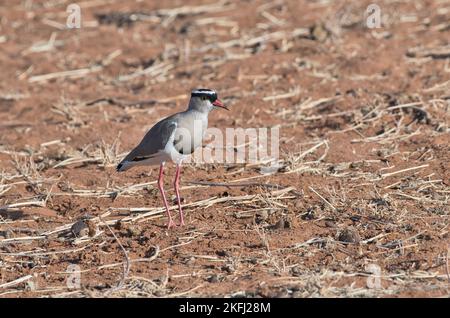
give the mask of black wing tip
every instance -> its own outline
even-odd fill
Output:
[[[121,170],[123,166],[123,164],[121,163],[119,163],[116,168],[117,173],[118,172],[119,172],[123,171]]]

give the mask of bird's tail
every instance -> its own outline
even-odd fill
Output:
[[[128,170],[132,166],[129,161],[126,161],[124,160],[118,164],[116,168],[117,172],[120,172]]]

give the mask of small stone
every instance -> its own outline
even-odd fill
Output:
[[[285,221],[283,218],[279,220],[278,219],[277,223],[272,226],[273,229],[284,229],[285,227]]]
[[[257,214],[262,220],[266,220],[269,216],[269,212],[266,210],[261,210],[263,211],[259,211]]]
[[[147,252],[146,250],[145,257],[149,258],[154,256],[157,250],[155,247],[151,247]]]
[[[292,298],[305,298],[305,294],[300,291],[296,291],[292,293]]]
[[[89,228],[85,221],[83,220],[79,220],[72,225],[71,230],[71,232],[75,235],[73,236],[80,237],[87,236],[89,233]]]
[[[352,227],[348,227],[340,232],[338,235],[338,240],[342,242],[352,243],[356,243],[360,242],[360,238],[359,234],[356,229]]]
[[[11,238],[12,235],[12,231],[8,229],[7,230],[1,231],[0,232],[0,237],[4,237],[6,239]]]
[[[315,219],[315,213],[314,208],[310,207],[306,212],[307,213],[302,214],[301,217],[302,220],[311,220]]]
[[[132,237],[135,236],[139,236],[141,232],[139,228],[135,226],[129,226],[127,229],[127,234]]]
[[[147,245],[147,243],[149,240],[149,238],[141,233],[141,234],[138,239],[138,244],[142,246],[143,245]]]
[[[195,262],[195,257],[189,257],[191,258],[186,258],[184,264],[189,266],[194,264]]]
[[[255,222],[259,224],[267,220],[269,216],[269,214],[267,210],[263,210],[258,212],[257,212],[255,216]]]
[[[304,270],[303,272],[299,267],[293,267],[291,270],[291,275],[294,276],[300,276],[304,274]]]
[[[171,201],[172,201],[174,205],[179,203],[178,202],[178,201],[175,195],[172,195],[171,197]],[[183,202],[185,201],[183,197],[180,197],[180,198],[181,203],[185,203]]]
[[[229,274],[233,273],[235,271],[235,267],[234,269],[233,265],[229,264],[227,264],[223,266],[222,265],[221,270],[225,271]]]
[[[276,291],[275,298],[288,298],[289,296],[289,294],[287,290],[283,289],[284,290],[281,290],[277,292]]]
[[[36,284],[32,281],[27,281],[26,285],[26,289],[31,291],[35,291],[36,289]]]
[[[218,275],[214,274],[215,275],[210,275],[212,276],[208,277],[207,281],[211,283],[217,283],[219,282]]]
[[[154,293],[155,296],[157,297],[161,297],[165,295],[165,292],[161,290],[156,290]]]
[[[325,226],[328,227],[332,228],[336,227],[336,225],[333,221],[327,220],[329,221],[325,221]]]
[[[95,236],[98,232],[98,225],[93,222],[92,220],[87,220],[86,223],[88,227],[88,235],[91,237]]]
[[[227,257],[231,255],[226,251],[224,250],[217,250],[216,252],[216,256],[217,255],[220,257]]]
[[[287,217],[284,217],[279,220],[275,224],[271,226],[271,229],[288,229],[293,227],[292,221]]]
[[[329,32],[325,27],[323,24],[316,24],[311,28],[310,33],[313,40],[316,40],[320,42],[324,42],[328,37],[329,36]]]
[[[116,230],[121,230],[123,227],[123,225],[121,221],[119,219],[115,224],[114,226]]]
[[[304,207],[303,202],[300,200],[299,200],[294,204],[294,208],[298,211],[301,211]]]
[[[293,224],[291,218],[286,218],[285,221],[284,228],[288,229],[293,228]]]

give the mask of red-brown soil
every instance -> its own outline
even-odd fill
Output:
[[[190,296],[295,297],[437,297],[449,295],[450,97],[450,3],[443,1],[378,1],[382,18],[381,29],[366,28],[364,13],[371,1],[162,1],[80,1],[82,21],[81,29],[65,29],[67,5],[73,1],[0,1],[0,225],[0,296],[5,297],[165,297]],[[220,128],[280,127],[280,170],[272,175],[260,174],[261,164],[190,164],[183,166],[182,191],[187,226],[166,230],[166,220],[156,185],[157,167],[141,167],[118,174],[114,167],[158,119],[186,108],[190,90],[197,87],[214,88],[232,111],[214,111],[210,116],[210,126]],[[167,165],[165,184],[168,197],[173,201],[173,166]],[[90,228],[74,236],[73,224],[83,219]],[[71,288],[66,282],[79,273],[81,288]],[[226,183],[234,186],[194,186],[192,182]]]

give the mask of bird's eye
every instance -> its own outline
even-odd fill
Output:
[[[202,96],[201,98],[204,102],[207,98],[205,96]]]

